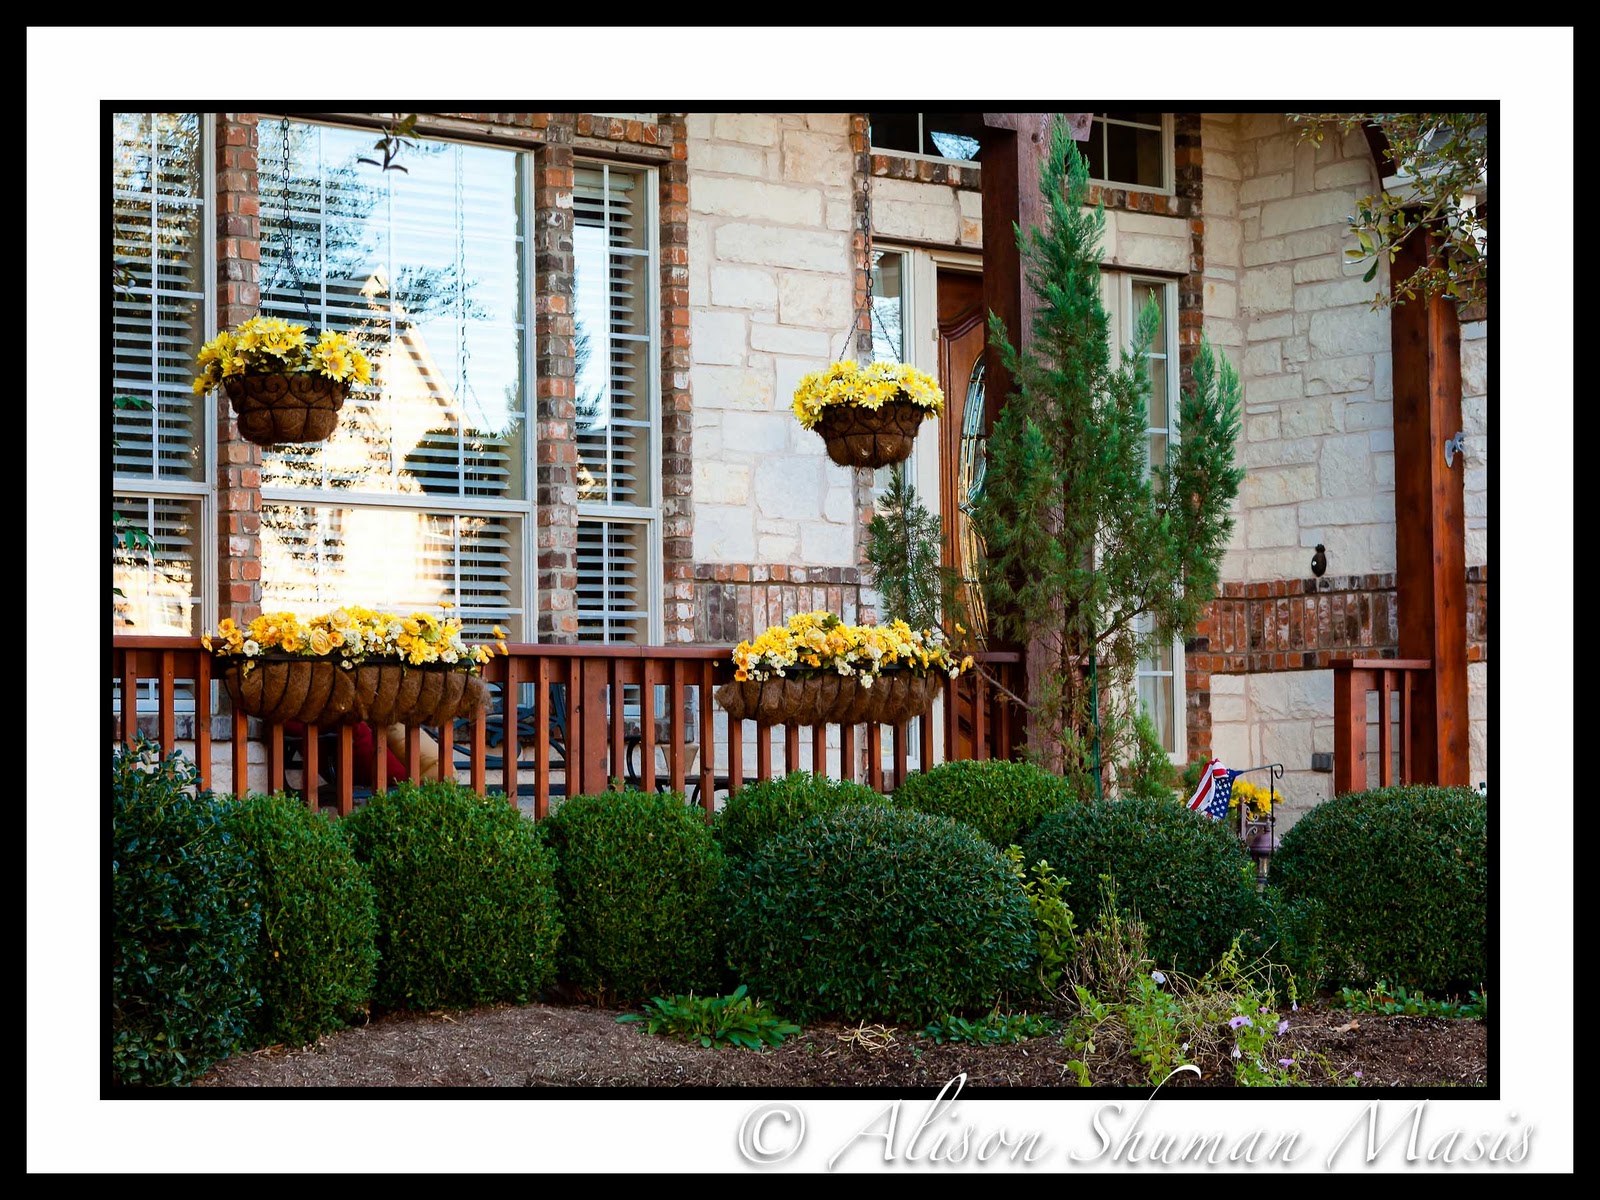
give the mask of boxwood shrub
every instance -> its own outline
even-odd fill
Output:
[[[1365,985],[1381,980],[1435,993],[1479,988],[1486,980],[1488,885],[1487,801],[1472,788],[1407,786],[1340,795],[1315,807],[1297,821],[1272,859],[1270,881],[1287,898],[1318,902],[1321,918],[1319,950],[1331,983]]]
[[[1026,862],[1045,858],[1068,884],[1065,899],[1082,926],[1099,912],[1102,894],[1098,876],[1109,875],[1114,883],[1118,906],[1141,917],[1146,926],[1148,948],[1157,966],[1197,974],[1209,968],[1237,935],[1253,925],[1257,908],[1253,863],[1236,836],[1222,823],[1190,811],[1172,799],[1126,798],[1066,806],[1044,818],[1024,846]]]
[[[919,1024],[953,1012],[985,1010],[1031,967],[1036,945],[1028,901],[1007,860],[969,827],[950,819],[882,806],[859,805],[823,813],[770,840],[748,860],[730,865],[724,903],[728,919],[729,959],[739,978],[785,1013],[803,1020],[826,1015]]]
[[[747,784],[731,797],[717,816],[714,833],[725,854],[731,857],[747,857],[773,836],[802,823],[811,816],[849,804],[887,804],[886,796],[864,785],[797,770],[781,778]]]
[[[379,965],[373,1000],[381,1007],[426,1009],[500,1001],[527,1002],[553,981],[559,925],[553,862],[530,823],[500,797],[484,797],[451,781],[433,781],[420,785],[405,783],[372,799],[344,821],[357,859],[365,865],[376,895]]]
[[[367,1010],[377,967],[375,893],[339,825],[308,809],[303,801],[282,795],[254,795],[227,806],[226,827],[253,855],[262,924],[250,970],[263,998],[255,1020],[257,1044],[305,1045]]]
[[[720,911],[716,905],[724,858],[698,809],[688,808],[683,794],[625,791],[573,797],[557,806],[541,830],[558,857],[558,883],[566,930],[561,955],[561,977],[588,995],[612,1003],[630,1004],[655,996],[707,990],[719,984]]]
[[[133,749],[116,748],[112,758],[111,914],[112,918],[112,1077],[119,1085],[181,1084],[245,1043],[259,998],[248,968],[260,925],[250,853],[225,826],[222,803],[200,788],[195,765],[176,754],[162,760],[156,747],[142,740]]]
[[[1075,782],[1027,763],[998,760],[977,761],[967,760],[944,763],[927,771],[908,775],[892,797],[897,806],[935,815],[952,817],[973,827],[988,841],[1001,850],[1024,839],[1047,814],[1083,798],[1083,792]]]

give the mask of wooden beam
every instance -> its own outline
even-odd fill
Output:
[[[983,250],[984,308],[1000,317],[1014,346],[1020,347],[1031,341],[1033,316],[1038,306],[1037,299],[1028,287],[1013,225],[1025,231],[1044,222],[1044,209],[1039,190],[1040,166],[1049,141],[1051,113],[985,113],[981,143],[982,221],[986,234]],[[998,351],[990,344],[985,358],[986,432],[990,430],[1012,389],[1011,379],[1001,363]]]
[[[1414,777],[1420,782],[1466,786],[1470,781],[1468,719],[1464,497],[1465,458],[1459,455],[1447,466],[1442,448],[1462,427],[1459,319],[1453,302],[1443,297],[1415,298],[1391,308],[1391,346],[1393,362],[1398,641],[1400,657],[1432,660],[1432,671],[1417,681],[1412,699],[1411,749]],[[1419,230],[1403,242],[1392,268],[1392,278],[1405,279],[1423,264],[1438,240],[1430,231]]]

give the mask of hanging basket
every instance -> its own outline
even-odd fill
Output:
[[[938,674],[916,675],[903,671],[881,673],[868,688],[857,678],[831,674],[726,683],[717,689],[715,698],[733,720],[751,719],[767,725],[872,724],[897,724],[925,712],[943,683]]]
[[[288,656],[280,658],[254,658],[249,672],[242,671],[245,662],[230,657],[218,671],[235,705],[245,713],[268,722],[298,721],[321,726],[369,721],[381,727],[397,724],[436,726],[456,719],[476,717],[489,699],[488,687],[479,676],[448,667],[388,663],[344,669],[337,657],[315,658]]]
[[[874,409],[851,404],[832,404],[824,409],[814,429],[824,440],[830,460],[842,466],[876,468],[902,462],[910,455],[914,441],[927,410],[908,400],[891,400]]]
[[[340,410],[350,390],[349,381],[331,379],[316,372],[302,371],[283,374],[245,374],[225,377],[224,383],[241,435],[247,440],[260,445],[319,442],[328,439],[337,427]]]

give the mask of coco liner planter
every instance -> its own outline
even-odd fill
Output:
[[[927,410],[907,400],[892,400],[875,409],[850,404],[833,404],[824,409],[815,430],[824,440],[830,459],[841,466],[876,468],[901,462],[908,457]]]
[[[381,727],[394,724],[431,725],[478,715],[489,698],[488,687],[479,676],[449,667],[380,663],[344,669],[337,657],[317,658],[287,656],[227,660],[218,670],[235,704],[244,712],[268,722],[298,721],[318,725],[369,721]],[[253,665],[248,672],[242,670],[246,660]]]
[[[733,720],[752,719],[764,724],[800,725],[874,723],[896,724],[924,713],[943,684],[938,674],[916,675],[903,671],[887,671],[876,677],[871,688],[864,687],[857,678],[826,674],[727,683],[716,689],[715,698]]]
[[[348,383],[311,372],[297,372],[284,374],[249,374],[228,376],[223,381],[242,436],[254,443],[264,445],[319,442],[328,439],[337,427],[340,410],[350,390]]]

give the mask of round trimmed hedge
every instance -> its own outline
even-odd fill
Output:
[[[859,805],[823,813],[770,840],[750,860],[730,865],[725,895],[730,961],[739,978],[783,1011],[803,1020],[825,1015],[921,1024],[947,1013],[987,1009],[1030,968],[1037,947],[1029,903],[1007,860],[970,828],[950,819],[881,806]]]
[[[1221,823],[1187,809],[1170,799],[1127,798],[1070,805],[1045,817],[1024,846],[1025,862],[1045,859],[1068,884],[1064,897],[1082,927],[1098,913],[1102,904],[1101,875],[1110,875],[1119,908],[1137,915],[1146,926],[1148,948],[1157,966],[1195,974],[1203,973],[1255,919],[1258,905],[1251,859],[1235,835]]]
[[[896,806],[933,815],[951,817],[973,827],[979,834],[1000,850],[1021,842],[1047,814],[1081,799],[1078,787],[1069,779],[1045,771],[1029,763],[1000,760],[946,762],[927,771],[909,774],[892,796]]]
[[[263,999],[255,1018],[258,1043],[304,1045],[345,1024],[346,1019],[365,1011],[374,985],[377,962],[375,896],[364,869],[357,863],[341,828],[297,799],[281,794],[251,796],[227,807],[226,827],[254,857],[262,924],[250,970]]]
[[[1271,883],[1285,898],[1317,902],[1321,915],[1319,950],[1332,982],[1365,985],[1379,980],[1436,993],[1481,987],[1486,978],[1488,889],[1487,801],[1472,788],[1409,786],[1340,795],[1313,808],[1291,828],[1271,862]]]
[[[126,1085],[165,1085],[185,1082],[236,1050],[248,1037],[259,996],[247,967],[261,927],[251,853],[226,829],[223,804],[200,789],[196,766],[177,754],[161,759],[158,747],[142,739],[133,749],[115,748],[112,759],[111,913],[112,921],[111,1004],[113,1082]]]
[[[535,828],[501,797],[487,797],[448,780],[403,784],[373,798],[344,821],[357,860],[364,864],[376,894],[380,962],[373,998],[385,1009],[450,1007],[502,1001],[527,1002],[554,980],[555,951],[560,931],[552,855],[540,844]]]
[[[873,789],[851,781],[833,780],[826,776],[797,770],[784,777],[747,784],[731,797],[717,816],[713,834],[725,853],[731,857],[747,857],[772,837],[795,827],[812,816],[850,804],[885,805],[888,799]]]
[[[613,1003],[630,1004],[655,996],[707,990],[720,982],[718,951],[722,918],[717,902],[724,858],[698,809],[688,807],[683,794],[627,791],[573,797],[558,805],[540,828],[558,859],[557,878],[565,924],[560,976],[586,993]]]

